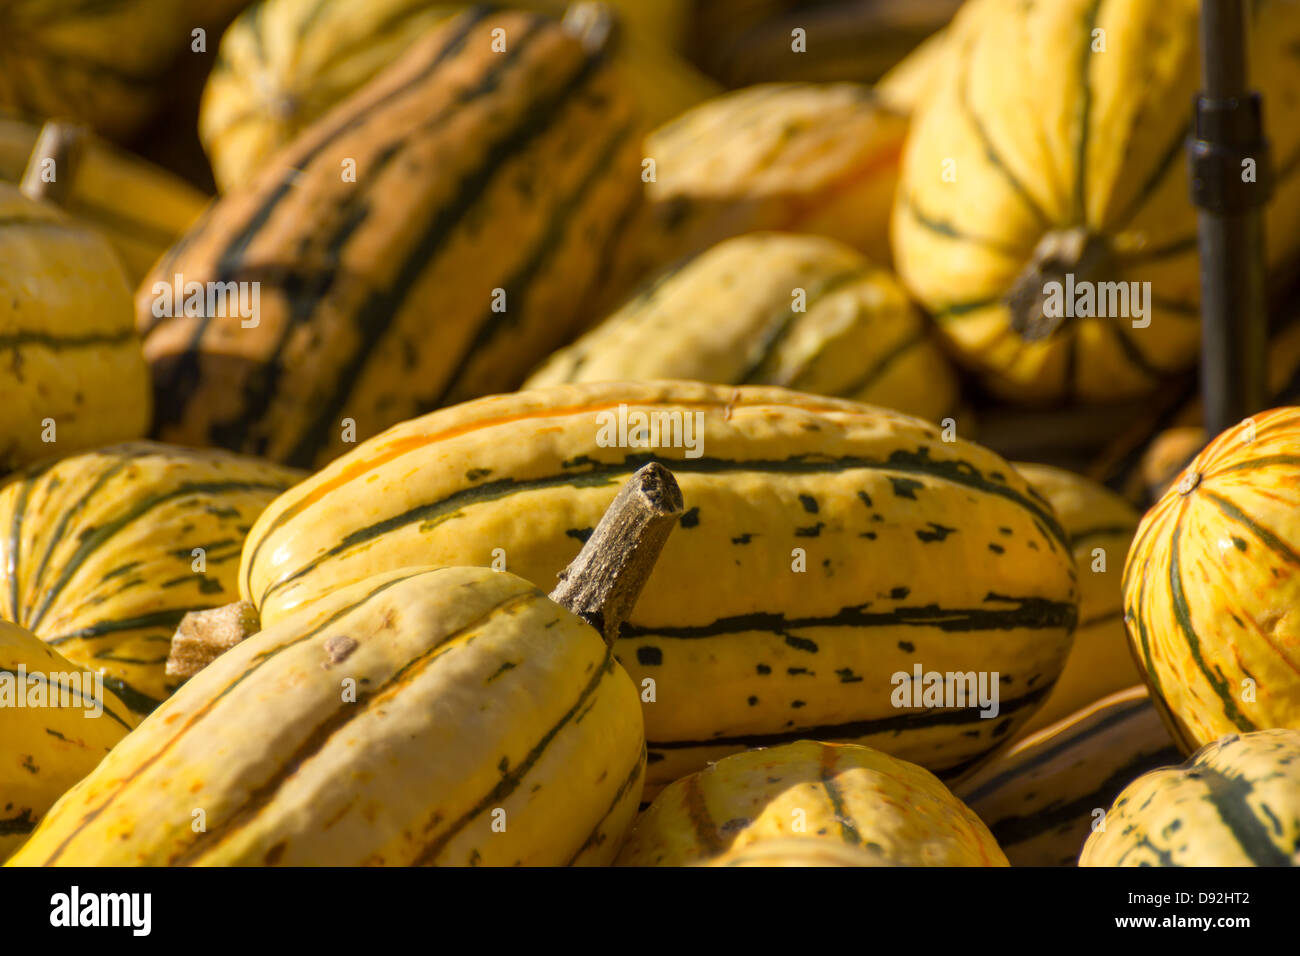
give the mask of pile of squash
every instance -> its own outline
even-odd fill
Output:
[[[1300,865],[1300,406],[1300,322],[1279,321],[1269,380],[1278,407],[1207,437],[1187,378],[1199,350],[1197,230],[1182,153],[1197,76],[1197,0],[881,3],[524,2],[493,8],[418,0],[103,1],[89,8],[47,0],[0,6],[0,859],[11,865],[531,865],[728,866]],[[1263,0],[1250,6],[1252,75],[1263,94],[1277,175],[1266,212],[1270,273],[1286,277],[1300,257],[1300,6]],[[180,109],[210,163],[210,179],[137,156],[165,108]],[[1046,410],[1104,424],[1096,456],[1062,461],[1059,442],[1005,442],[1006,422],[1032,433]],[[212,60],[200,97],[169,90],[178,63],[199,54]],[[1059,286],[1135,290],[1118,316],[1101,297],[1058,302]]]

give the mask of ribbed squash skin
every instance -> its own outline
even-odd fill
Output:
[[[1195,208],[1190,202],[1185,149],[1192,99],[1199,82],[1198,0],[1062,0],[1030,4],[1014,0],[974,0],[957,15],[944,70],[914,116],[902,166],[893,221],[893,252],[902,279],[937,319],[956,353],[1002,397],[1027,402],[1118,399],[1153,392],[1162,374],[1188,368],[1199,353],[1199,290]],[[1249,63],[1266,106],[1265,120],[1277,176],[1275,193],[1266,213],[1270,265],[1279,266],[1293,257],[1300,242],[1300,137],[1300,5],[1288,0],[1251,3]],[[1029,280],[1023,290],[1041,299],[1046,281],[1028,268],[1041,240],[1075,230],[1091,237],[1089,261],[1066,266],[1077,282],[1151,282],[1150,327],[1132,328],[1132,317],[1070,318],[1021,333],[1007,303],[1020,278]],[[1106,52],[1092,52],[1102,30]]]
[[[783,840],[793,835],[861,848],[883,857],[887,864],[911,866],[1005,866],[1008,862],[984,824],[927,770],[869,748],[804,740],[778,747],[757,749],[731,756],[666,787],[633,825],[615,863],[626,866],[679,866],[717,858],[725,853],[759,848],[766,841]]]
[[[1187,753],[1228,733],[1283,727],[1300,729],[1300,457],[1300,408],[1287,407],[1258,414],[1218,436],[1193,460],[1172,489],[1144,516],[1127,559],[1124,574],[1125,619],[1133,655],[1170,722],[1174,737]]]
[[[153,111],[166,87],[160,80],[176,55],[190,48],[190,29],[203,23],[188,8],[192,0],[39,0],[11,0],[0,7],[0,108],[40,117],[66,117],[82,120],[109,137],[122,138],[135,130]]]
[[[187,611],[219,606],[238,599],[237,566],[244,536],[265,505],[302,476],[298,472],[230,454],[135,441],[40,464],[15,477],[0,490],[0,616],[25,626],[74,662],[104,674],[106,683],[136,712],[147,713],[176,686],[163,670],[176,626]],[[201,565],[192,549],[203,549]]]
[[[3,389],[0,402],[0,475],[47,455],[69,453],[106,442],[140,437],[147,430],[150,412],[148,374],[132,318],[130,292],[115,254],[102,237],[48,205],[25,198],[16,188],[0,182],[0,332],[0,351],[4,356]],[[47,419],[53,419],[53,441],[48,443]]]
[[[713,858],[704,865],[716,867],[844,867],[893,866],[882,852],[868,850],[860,846],[813,838],[765,838]]]
[[[72,175],[69,196],[60,202],[65,212],[102,233],[119,256],[131,287],[140,281],[167,248],[194,222],[208,200],[206,196],[170,172],[117,149],[108,143],[91,137],[73,171],[59,170],[59,176]],[[40,134],[40,126],[0,114],[0,180],[19,183]]]
[[[567,338],[592,280],[601,273],[605,246],[640,199],[638,131],[631,104],[599,53],[589,52],[557,22],[530,14],[476,10],[428,33],[404,58],[303,133],[250,187],[226,195],[143,284],[136,300],[158,398],[157,438],[184,444],[216,445],[298,465],[324,462],[344,449],[344,418],[352,420],[358,441],[424,410],[516,386],[533,365]],[[244,329],[239,316],[155,318],[153,282],[173,283],[173,274],[196,281],[260,281],[260,324]],[[506,30],[508,53],[492,53],[492,30]],[[341,182],[343,160],[356,159],[358,182]]]
[[[241,565],[241,590],[267,623],[369,574],[422,561],[448,565],[486,565],[503,556],[506,568],[545,588],[572,559],[628,475],[652,457],[673,470],[687,507],[617,644],[617,656],[637,684],[654,679],[657,702],[645,704],[651,788],[746,747],[814,737],[861,741],[939,771],[958,771],[1013,733],[1047,694],[1068,652],[1077,599],[1074,564],[1051,508],[999,457],[969,442],[945,443],[929,423],[868,406],[777,389],[664,382],[562,386],[476,400],[399,425],[336,461],[271,504],[248,537]],[[987,720],[971,709],[893,708],[891,675],[917,664],[936,671],[999,671],[1000,714]],[[701,413],[701,457],[686,458],[686,448],[602,448],[600,412],[616,415],[621,404],[631,413]],[[796,548],[804,548],[806,572],[795,571]]]
[[[1181,755],[1150,701],[1146,688],[1140,685],[1111,694],[1022,739],[955,786],[954,792],[986,823],[1013,866],[1074,866],[1094,824],[1100,821],[1095,811],[1108,809],[1122,789],[1144,772],[1181,760]]]
[[[66,790],[92,770],[109,750],[135,726],[138,720],[110,690],[98,698],[91,676],[24,629],[0,619],[0,672],[16,696],[0,706],[0,863],[22,844],[44,814]],[[35,700],[36,706],[17,706],[17,698],[30,702],[30,686],[18,683],[20,665],[30,680],[44,684],[44,701]],[[77,687],[69,679],[80,671],[87,682]],[[74,706],[62,706],[65,699]]]
[[[327,110],[359,88],[398,57],[431,28],[464,10],[470,3],[432,3],[428,0],[368,0],[360,4],[346,0],[265,0],[241,16],[225,35],[205,90],[199,119],[200,136],[223,192],[250,180],[273,154]],[[618,36],[618,58],[625,67],[625,76],[650,122],[662,122],[720,90],[715,83],[641,33],[634,22]],[[560,17],[568,5],[566,0],[529,0],[511,5]],[[672,6],[664,3],[647,4],[634,0],[623,5],[639,12]],[[655,27],[654,14],[634,18]]]
[[[1091,702],[1143,680],[1128,650],[1121,581],[1123,564],[1141,516],[1121,498],[1081,476],[1054,467],[1029,463],[1014,463],[1017,470],[1051,504],[1071,544],[1080,580],[1079,616],[1071,651],[1058,681],[1042,707],[1034,713],[1019,734],[1021,738],[1063,718]]]
[[[903,289],[886,270],[872,265],[852,248],[823,237],[770,233],[747,235],[727,240],[656,280],[597,327],[547,360],[525,383],[526,388],[571,382],[662,379],[685,379],[728,384],[770,384],[889,407],[935,421],[955,411],[959,397],[957,380]]]
[[[1240,735],[1230,734],[1202,748],[1184,764],[1149,772],[1126,787],[1107,814],[1104,828],[1091,834],[1078,861],[1083,866],[1300,866],[1300,731],[1273,729]]]
[[[597,632],[515,575],[481,568],[404,568],[340,590],[235,646],[194,677],[114,750],[101,767],[57,804],[12,865],[548,865],[608,863],[636,809],[643,778],[644,748],[637,693]],[[206,831],[194,832],[194,808],[204,809]],[[492,829],[496,809],[505,810],[504,832]]]
[[[876,263],[889,263],[888,221],[907,122],[904,116],[879,102],[869,87],[856,84],[772,84],[730,92],[706,101],[652,132],[645,140],[644,156],[655,161],[653,180],[645,183],[647,205],[617,252],[612,278],[605,284],[605,312],[617,307],[636,283],[664,267],[734,236],[764,230],[822,234],[856,247]]]

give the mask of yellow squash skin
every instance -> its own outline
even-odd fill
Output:
[[[1225,734],[1282,727],[1300,730],[1300,467],[1295,452],[1300,439],[1300,408],[1288,407],[1260,413],[1221,434],[1194,459],[1175,484],[1143,518],[1124,569],[1125,618],[1132,652],[1185,753],[1207,744]]]
[[[1086,839],[1119,792],[1141,774],[1182,758],[1142,685],[1113,693],[1016,742],[954,787],[954,792],[984,821],[1014,866],[1074,866]]]
[[[354,580],[412,563],[502,566],[542,587],[551,587],[632,471],[653,457],[675,472],[687,506],[616,646],[617,656],[639,687],[652,678],[655,700],[644,703],[652,789],[737,750],[813,737],[861,741],[937,771],[958,772],[1008,737],[1044,699],[1068,654],[1077,598],[1074,563],[1051,509],[1003,459],[972,443],[942,441],[937,426],[885,410],[776,388],[663,382],[560,386],[476,400],[401,424],[350,452],[272,503],[249,535],[241,562],[240,589],[268,624]],[[892,676],[915,667],[941,672],[999,671],[999,714],[982,719],[976,707],[894,707]],[[655,449],[618,447],[614,425],[622,404],[627,414],[702,415],[698,456],[665,440]]]
[[[480,568],[404,568],[337,591],[235,646],[189,681],[118,746],[104,763],[55,807],[11,865],[548,865],[608,863],[636,809],[643,779],[644,742],[637,692],[596,631],[515,575]],[[201,808],[206,830],[191,825]]]
[[[778,747],[757,749],[730,756],[665,788],[632,827],[615,863],[622,866],[678,866],[713,860],[729,852],[759,850],[766,841],[784,841],[792,836],[864,849],[883,858],[887,864],[910,866],[1006,866],[1008,862],[984,824],[927,770],[864,746],[831,744],[805,740]]]
[[[1143,680],[1129,653],[1123,615],[1122,569],[1140,517],[1128,503],[1103,487],[1066,470],[1038,464],[1016,463],[1015,468],[1050,502],[1070,541],[1080,580],[1079,616],[1071,652],[1052,692],[1019,733],[1021,738],[1061,719],[1093,701]]]
[[[926,39],[895,65],[875,84],[876,93],[894,108],[909,114],[913,112],[927,95],[937,76],[941,73],[948,51],[947,44],[948,30],[940,30]]]
[[[209,198],[172,173],[118,149],[108,143],[92,136],[85,144],[81,155],[72,170],[59,170],[59,176],[72,176],[68,197],[59,201],[65,212],[102,233],[118,255],[132,288],[139,282],[167,248],[195,221]],[[40,126],[0,114],[0,180],[19,183],[40,134]]]
[[[0,329],[0,354],[4,355],[3,389],[0,394],[0,475],[51,454],[67,454],[106,442],[140,437],[148,427],[150,408],[148,373],[133,322],[130,291],[115,253],[101,236],[47,204],[28,199],[17,188],[0,182]]]
[[[1199,293],[1195,208],[1190,202],[1184,146],[1194,91],[1199,83],[1198,0],[973,0],[957,15],[944,67],[915,113],[903,159],[892,226],[894,258],[903,281],[936,318],[956,355],[1002,397],[1027,404],[1073,399],[1092,402],[1149,394],[1164,375],[1191,367],[1199,353]],[[1277,186],[1266,213],[1270,265],[1280,267],[1295,255],[1300,240],[1300,62],[1293,52],[1300,39],[1300,5],[1290,0],[1250,3],[1251,79],[1263,94]],[[1150,282],[1149,327],[1134,328],[1131,304],[1125,316],[1059,318],[1039,323],[1028,304],[1042,301],[1047,281],[1063,281],[1067,272],[1078,282]],[[1047,242],[1071,236],[1086,240],[1081,247],[1032,266]],[[1011,309],[1018,294],[1026,305]]]
[[[860,846],[833,842],[824,838],[766,838],[727,852],[700,865],[719,867],[859,867],[894,866],[882,852],[870,850]]]
[[[177,54],[190,51],[191,29],[205,22],[189,11],[190,0],[101,0],[92,4],[75,0],[11,0],[0,7],[0,108],[38,117],[64,117],[82,120],[110,138],[121,139],[136,130],[154,111],[167,87],[163,76]]]
[[[1079,866],[1300,866],[1300,731],[1273,729],[1238,735],[1227,735],[1197,751],[1186,763],[1149,772],[1126,787],[1107,814],[1104,827],[1091,834],[1080,857]]]
[[[137,719],[111,691],[95,687],[92,674],[73,664],[29,632],[5,620],[0,620],[0,863],[21,846],[43,815],[65,791],[92,770],[110,749],[136,725]],[[29,681],[19,684],[20,666]]]
[[[903,289],[886,270],[872,265],[855,250],[836,241],[817,236],[759,233],[726,240],[658,279],[593,330],[552,356],[525,383],[526,389],[570,382],[664,379],[686,379],[727,384],[770,384],[884,406],[935,421],[955,412],[959,396],[956,378]]]
[[[603,288],[602,314],[616,307],[641,280],[680,259],[738,235],[766,230],[818,234],[843,241],[865,253],[873,262],[889,263],[888,223],[907,124],[905,116],[880,102],[867,86],[849,83],[830,84],[764,84],[724,94],[699,104],[645,137],[644,157],[654,161],[653,170],[643,167],[647,203],[633,229],[626,233],[614,260],[613,273]]]
[[[250,186],[223,196],[142,285],[136,301],[160,411],[153,437],[183,444],[224,447],[298,466],[324,463],[354,442],[433,407],[515,387],[534,365],[572,335],[588,289],[603,271],[605,247],[641,200],[639,131],[633,104],[599,50],[590,49],[557,21],[523,12],[494,13],[478,8],[426,33],[400,60],[297,137]],[[187,282],[260,282],[257,327],[246,327],[240,314],[159,316],[177,274]],[[505,30],[507,53],[493,52],[493,30]],[[346,160],[356,161],[356,182],[343,181]]]
[[[273,154],[337,103],[346,98],[401,55],[429,29],[463,11],[470,3],[431,3],[427,0],[368,0],[360,4],[343,0],[265,0],[242,15],[225,34],[205,89],[199,117],[199,133],[222,192],[250,181]],[[640,26],[671,32],[671,15],[658,25],[651,10],[667,12],[668,3],[624,2],[636,18],[618,36],[618,55],[629,83],[650,122],[662,122],[721,90],[716,84],[662,46],[655,32],[643,33]],[[568,4],[566,0],[529,0],[511,5],[560,17]]]
[[[106,682],[137,713],[147,713],[174,689],[176,681],[163,673],[172,635],[185,612],[218,606],[238,600],[237,567],[243,539],[258,514],[270,501],[302,476],[296,471],[229,454],[134,441],[32,466],[0,489],[0,616],[25,626],[77,664],[103,674]]]

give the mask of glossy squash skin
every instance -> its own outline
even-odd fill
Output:
[[[1300,438],[1300,408],[1288,407],[1260,413],[1218,436],[1191,463],[1164,497],[1144,516],[1127,559],[1124,575],[1125,620],[1133,654],[1185,754],[1226,734],[1277,728],[1300,729],[1300,460],[1295,451]]]
[[[0,339],[5,364],[0,415],[0,477],[42,457],[73,452],[103,443],[140,437],[148,427],[150,412],[148,372],[133,323],[129,289],[117,257],[104,238],[47,204],[28,199],[16,188],[0,182]]]
[[[45,813],[61,795],[90,771],[139,721],[112,692],[95,683],[93,674],[67,660],[27,630],[0,619],[0,863],[23,844]]]
[[[792,836],[866,850],[897,866],[1006,866],[1006,859],[985,826],[928,771],[870,748],[805,741],[733,755],[666,787],[633,825],[616,862],[625,866],[677,866],[712,860],[730,852],[760,849],[766,841],[785,840]]]
[[[323,464],[354,442],[431,408],[516,386],[534,364],[572,335],[587,290],[602,271],[604,249],[641,199],[639,129],[633,105],[598,44],[591,46],[556,21],[532,14],[475,9],[427,33],[401,59],[295,139],[248,187],[226,194],[143,283],[136,302],[160,411],[154,437],[184,444],[224,447],[295,465]],[[167,315],[167,297],[178,275],[187,283],[245,282],[257,308]],[[512,37],[504,54],[492,51],[494,29]],[[355,162],[355,182],[345,181],[349,162]]]
[[[319,117],[362,86],[400,56],[425,33],[473,4],[422,0],[369,0],[361,4],[338,0],[264,0],[243,14],[223,36],[215,65],[205,88],[199,119],[200,136],[223,192],[250,181],[272,156]],[[677,20],[666,2],[649,4],[631,0],[612,13],[628,13],[616,28],[616,57],[649,122],[663,122],[721,90],[718,85],[670,52],[666,44]],[[566,11],[566,0],[528,0],[510,5],[559,17]],[[508,52],[511,39],[508,31],[504,38]]]
[[[1080,857],[1080,866],[1300,866],[1300,731],[1282,729],[1227,735],[1197,751],[1186,763],[1151,771],[1127,786],[1106,815],[1104,827],[1090,836]]]
[[[238,599],[236,575],[243,538],[262,509],[303,475],[289,469],[218,451],[201,451],[146,442],[131,442],[44,462],[16,475],[0,492],[0,617],[25,626],[75,663],[103,675],[105,683],[136,713],[148,713],[176,687],[164,671],[173,632],[185,612],[222,605]]]
[[[874,407],[767,387],[665,382],[559,386],[476,400],[404,423],[360,446],[281,497],[263,514],[244,545],[240,590],[269,623],[369,574],[418,562],[503,567],[545,588],[572,559],[628,475],[653,457],[675,472],[687,507],[615,649],[638,686],[654,690],[644,705],[652,788],[747,747],[808,738],[862,742],[948,775],[969,768],[1020,726],[1048,694],[1068,653],[1078,607],[1074,560],[1051,507],[1001,458],[967,441],[945,442],[934,425]],[[966,700],[893,702],[917,665],[927,672],[999,672],[997,715]],[[619,445],[618,420],[634,425],[643,416],[667,423],[655,448]]]
[[[900,175],[892,228],[895,261],[903,281],[936,318],[953,350],[998,395],[1017,402],[1102,401],[1151,394],[1166,375],[1190,368],[1198,355],[1200,297],[1195,206],[1190,203],[1185,144],[1199,72],[1198,0],[1061,0],[1034,4],[1011,0],[973,0],[955,18],[944,68],[914,116]],[[1281,269],[1300,249],[1300,66],[1294,51],[1300,36],[1300,5],[1284,0],[1249,3],[1252,81],[1264,95],[1266,128],[1278,177],[1266,215],[1270,266]]]
[[[727,240],[660,276],[590,332],[552,356],[524,382],[526,389],[575,382],[687,379],[725,384],[769,384],[884,406],[938,422],[957,411],[958,382],[918,312],[888,271],[872,264],[850,247],[824,237],[774,233],[753,233]]]
[[[1181,755],[1150,700],[1146,687],[1139,685],[1110,694],[1021,739],[954,786],[954,792],[986,823],[1013,866],[1075,866],[1083,845],[1121,790],[1143,773],[1181,760]]]
[[[1087,479],[1063,469],[1033,463],[1015,463],[1016,468],[1050,503],[1069,539],[1080,579],[1079,618],[1068,660],[1050,695],[1017,735],[1022,738],[1061,719],[1092,702],[1143,680],[1129,653],[1124,620],[1122,578],[1124,562],[1141,516],[1124,500]]]
[[[56,805],[11,865],[552,865],[608,863],[637,807],[646,756],[637,693],[599,633],[517,576],[481,568],[403,568],[342,589],[235,646],[197,674],[120,744],[103,764]],[[205,827],[194,827],[197,807]]]

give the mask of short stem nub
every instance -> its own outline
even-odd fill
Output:
[[[1057,303],[1064,303],[1067,289],[1081,282],[1091,281],[1103,266],[1109,252],[1105,239],[1089,233],[1083,226],[1046,233],[1039,242],[1029,263],[1013,284],[1005,300],[1011,314],[1010,326],[1027,343],[1049,338],[1066,320],[1068,308],[1049,308],[1049,285],[1057,282]]]
[[[20,189],[28,198],[47,201],[60,205],[65,204],[71,196],[77,169],[86,139],[86,128],[75,123],[53,120],[44,124],[29,159],[20,184]]]

